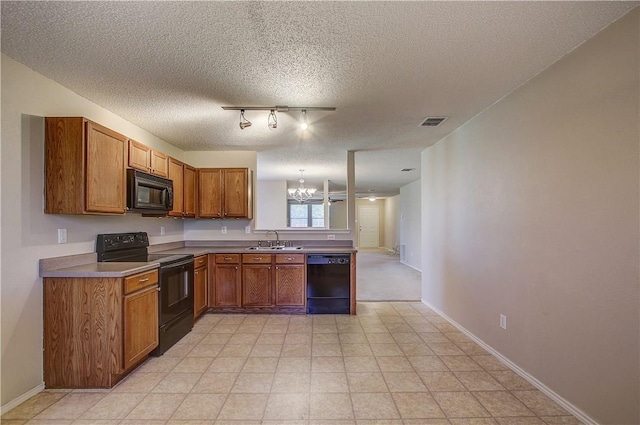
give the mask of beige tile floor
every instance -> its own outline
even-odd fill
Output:
[[[2,416],[2,424],[61,424],[244,425],[463,425],[513,425],[576,424],[580,422],[420,302],[358,302],[358,315],[205,315],[196,324],[193,331],[161,357],[149,359],[112,390],[45,390]]]

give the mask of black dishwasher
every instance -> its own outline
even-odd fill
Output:
[[[350,314],[350,254],[307,254],[307,313],[312,314]]]

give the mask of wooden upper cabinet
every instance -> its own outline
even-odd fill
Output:
[[[165,154],[159,151],[151,150],[151,173],[158,176],[166,178],[168,177],[169,157]]]
[[[245,168],[207,168],[198,170],[198,216],[205,218],[244,218],[253,219],[252,170]]]
[[[195,217],[196,210],[195,206],[196,180],[196,169],[175,159],[170,157],[169,159],[168,178],[173,181],[174,189],[174,204],[173,209],[168,215],[178,217]]]
[[[128,167],[136,169],[162,177],[167,178],[169,170],[169,157],[160,151],[154,150],[139,142],[130,139],[128,143]]]
[[[45,122],[45,212],[53,214],[124,214],[126,205],[126,137],[105,127],[80,117],[46,117]]]
[[[173,209],[168,214],[169,216],[180,217],[184,217],[184,182],[183,163],[173,158],[169,159],[168,178],[173,181]]]
[[[222,169],[198,169],[198,216],[204,218],[223,218],[222,200],[223,195],[222,190]]]
[[[184,201],[184,217],[196,217],[196,204],[197,182],[196,175],[197,173],[195,168],[188,165],[184,164],[183,168],[184,184],[184,191],[183,195]]]

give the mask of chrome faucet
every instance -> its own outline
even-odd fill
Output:
[[[265,235],[265,237],[269,237],[267,236],[271,233],[275,233],[276,237],[276,245],[274,246],[278,246],[280,245],[279,236],[278,232],[275,230],[268,230]]]

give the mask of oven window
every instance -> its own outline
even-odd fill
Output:
[[[167,307],[171,307],[174,306],[182,301],[187,299],[189,295],[188,290],[188,286],[186,283],[186,272],[182,271],[182,272],[175,273],[177,272],[167,273],[166,280]]]

